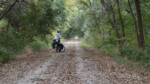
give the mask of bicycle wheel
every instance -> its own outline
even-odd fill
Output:
[[[56,52],[59,53],[61,52],[61,48],[58,46],[57,45]]]

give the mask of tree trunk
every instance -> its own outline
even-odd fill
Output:
[[[19,0],[15,0],[15,2],[13,2],[13,3],[5,13],[1,15],[3,16],[0,17],[0,20],[4,18],[2,17],[4,17],[8,14],[9,10],[10,12],[11,10],[15,5],[18,1]]]
[[[140,47],[139,38],[138,28],[136,19],[133,13],[133,11],[131,5],[130,0],[128,0],[129,8],[130,6],[130,11],[132,15],[135,27],[135,30],[136,34],[139,47]]]
[[[121,44],[121,38],[119,33],[119,29],[116,22],[115,13],[113,9],[111,2],[110,5],[110,9],[112,13],[114,26],[115,28],[116,36],[119,44]]]
[[[9,34],[9,29],[10,25],[8,21],[7,30],[6,29],[7,33],[7,37]]]
[[[138,20],[139,32],[139,38],[140,48],[144,49],[145,47],[144,40],[143,27],[142,21],[141,10],[140,4],[139,0],[134,0],[135,2],[136,9],[137,13]]]
[[[124,25],[123,20],[121,15],[120,6],[119,0],[116,0],[117,3],[119,16],[122,28],[123,37],[125,37]]]
[[[119,30],[117,26],[116,21],[115,14],[113,10],[112,4],[110,2],[110,9],[112,13],[113,17],[113,22],[111,19],[109,15],[109,11],[108,6],[104,1],[105,0],[101,0],[101,2],[103,6],[106,10],[107,12],[107,16],[110,23],[113,29],[114,27],[116,34],[116,35],[119,45],[121,45],[121,39],[119,38],[121,38],[118,30]]]
[[[103,16],[104,18],[103,14],[104,12],[103,7],[102,5],[102,9],[101,22],[101,26],[103,26]],[[102,39],[103,42],[104,38],[104,30],[102,28],[102,35],[101,33]]]

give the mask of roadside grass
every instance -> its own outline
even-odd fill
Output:
[[[139,62],[127,59],[127,57],[118,56],[113,54],[111,55],[107,55],[109,56],[117,62],[121,63],[122,64],[126,64],[124,65],[130,66],[135,69],[140,69],[141,68],[145,71],[149,71],[150,67],[150,66],[147,62],[144,66],[143,62]]]
[[[80,42],[80,46],[84,48],[91,48],[93,47],[82,42]]]
[[[8,61],[9,59],[10,61],[10,52],[5,48],[0,48],[0,63],[4,63]]]
[[[141,68],[141,67],[145,69],[145,70],[149,70],[150,68],[150,63],[144,63],[142,62],[129,59],[128,58],[127,56],[121,56],[118,50],[118,49],[112,47],[110,50],[106,49],[100,49],[96,48],[97,49],[101,52],[107,54],[107,56],[108,56],[115,60],[115,61],[120,63],[123,64],[134,67],[135,68]],[[81,47],[86,48],[94,48],[96,47],[90,46],[86,44],[81,42],[80,45]]]
[[[22,48],[21,46],[21,49],[19,45],[19,47],[17,46],[12,49],[13,48],[10,48],[0,47],[0,66],[3,64],[13,60],[15,60],[16,57],[15,56],[19,54],[27,53],[31,53],[32,51],[36,52],[47,49],[51,48],[50,44],[48,44],[45,42],[39,39],[34,39],[36,40],[31,43],[27,45],[25,46],[27,47]]]
[[[114,55],[108,55],[116,61],[120,63],[125,64],[130,66],[134,65],[134,63],[128,60],[127,59],[120,56]]]
[[[116,56],[117,50],[115,51],[116,53],[115,54],[111,54],[111,51],[109,52],[105,50],[102,50],[98,49],[99,51],[104,53],[111,57],[112,58],[116,61],[120,63],[129,65],[133,65],[135,64],[125,58],[121,57],[122,56],[117,56],[117,54]],[[81,41],[80,45],[81,47],[86,48],[94,48],[96,47],[87,46],[89,45],[83,44]]]
[[[69,47],[74,47],[76,45],[72,44],[69,44]]]
[[[15,59],[15,55],[11,55],[10,51],[9,51],[5,48],[0,48],[0,66],[2,66],[2,64]]]
[[[34,42],[30,43],[29,46],[34,52],[36,52],[47,49],[50,47],[48,46],[50,45],[46,44],[47,43],[43,41],[37,38],[36,38]]]

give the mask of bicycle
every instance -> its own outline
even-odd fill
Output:
[[[65,52],[65,46],[61,43],[56,43],[56,51],[57,53],[64,52]]]

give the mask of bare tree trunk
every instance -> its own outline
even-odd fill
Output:
[[[0,4],[0,8],[1,7],[7,3],[9,1],[7,0],[5,1]]]
[[[123,20],[121,15],[120,6],[119,0],[116,0],[117,3],[119,16],[122,28],[123,37],[125,37],[124,25]]]
[[[137,13],[138,20],[139,32],[139,38],[140,48],[144,49],[145,47],[144,38],[143,29],[142,18],[141,13],[141,9],[139,0],[134,0],[135,2],[136,9]]]
[[[107,12],[107,16],[110,23],[113,28],[115,29],[116,35],[119,45],[121,44],[121,38],[119,32],[119,30],[117,26],[116,21],[115,14],[113,10],[112,4],[110,2],[110,9],[112,13],[113,17],[113,23],[109,15],[109,11],[108,6],[104,1],[105,0],[101,0],[102,5],[104,6]]]
[[[9,34],[9,29],[10,25],[8,21],[7,30],[6,28],[7,33],[7,37]]]
[[[104,12],[103,7],[102,5],[102,9],[101,20],[101,26],[103,26],[103,16],[104,18],[103,14]],[[104,30],[102,28],[102,35],[101,33],[102,39],[103,42],[104,38]]]
[[[121,44],[121,38],[119,33],[119,29],[116,22],[115,13],[113,9],[111,1],[110,2],[110,9],[112,13],[114,26],[115,28],[116,36],[119,44]]]
[[[134,21],[135,29],[136,34],[139,47],[140,47],[139,38],[138,28],[136,19],[133,13],[133,11],[131,5],[130,0],[128,0],[129,8],[130,6],[130,11],[132,15]]]

